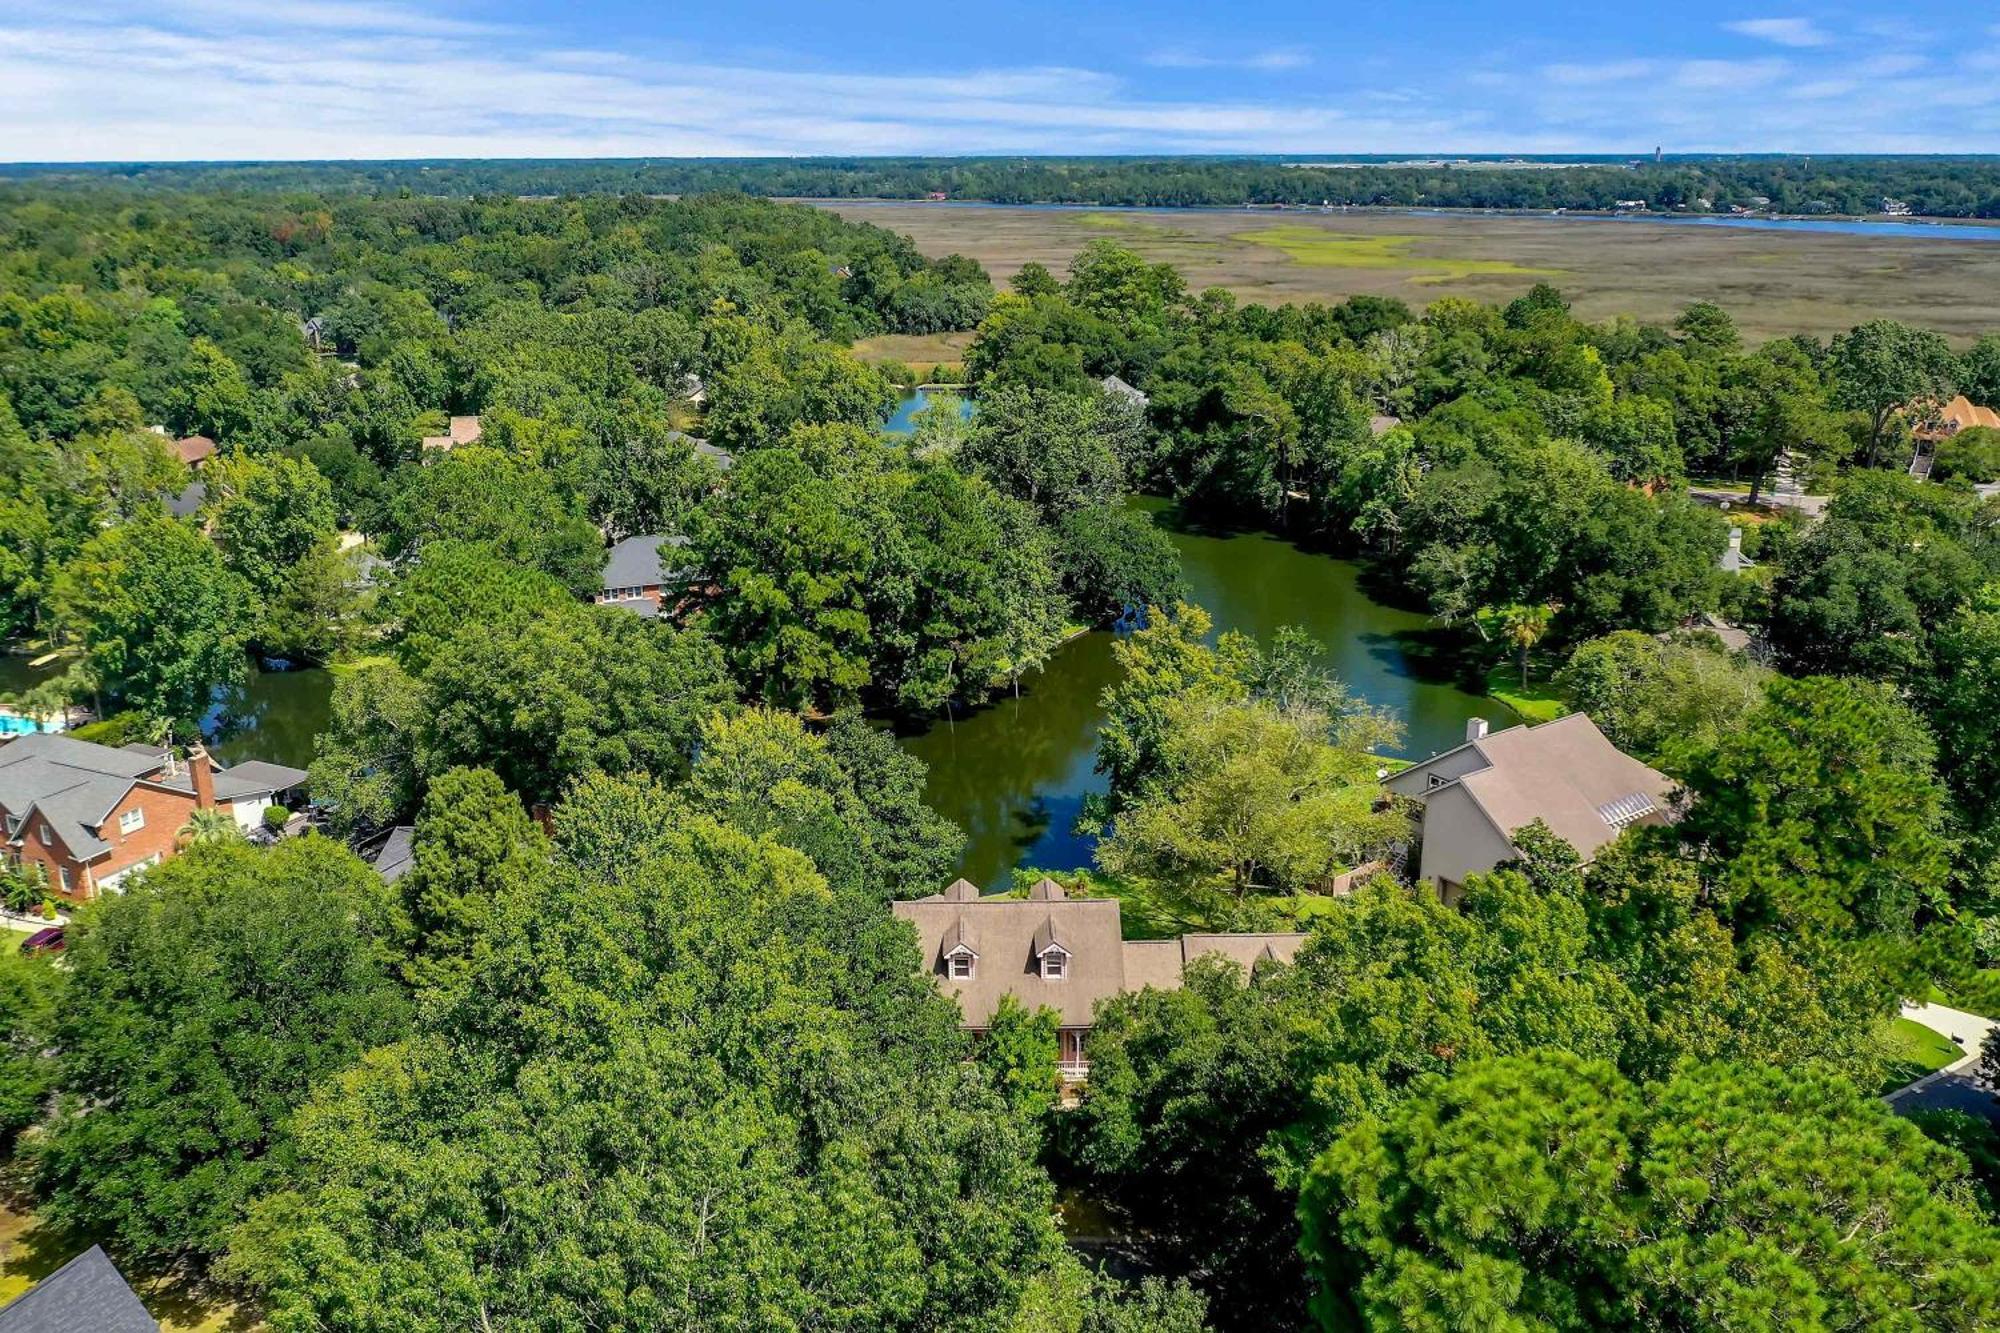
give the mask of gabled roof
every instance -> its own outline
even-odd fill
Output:
[[[664,571],[660,553],[661,548],[675,549],[687,547],[689,539],[683,535],[648,534],[629,537],[613,546],[607,554],[602,577],[604,589],[632,587],[645,588],[658,587],[681,576],[681,571]]]
[[[1126,399],[1143,407],[1149,403],[1149,398],[1145,393],[1116,375],[1107,375],[1100,380],[1100,386],[1107,392]]]
[[[943,956],[950,957],[961,952],[971,954],[976,960],[978,952],[974,939],[974,932],[962,912],[946,930],[941,941]]]
[[[1179,987],[1186,962],[1214,953],[1240,964],[1247,974],[1262,960],[1292,961],[1307,937],[1295,934],[1210,934],[1155,941],[1122,941],[1120,903],[1115,899],[1070,899],[1053,879],[1038,881],[1024,898],[981,895],[976,887],[961,878],[939,895],[893,903],[893,913],[916,927],[925,970],[936,977],[941,988],[958,1000],[967,1026],[986,1028],[1003,997],[1011,994],[1030,1010],[1045,1006],[1056,1010],[1064,1027],[1088,1026],[1099,1001],[1129,990]],[[972,977],[951,977],[946,961],[956,950],[970,950],[977,960]],[[1063,980],[1043,978],[1039,959],[1058,948],[1068,957]]]
[[[159,1333],[159,1327],[99,1245],[93,1246],[0,1310],[0,1333]]]
[[[670,440],[684,440],[690,444],[693,452],[715,464],[719,470],[726,472],[732,470],[737,459],[732,451],[713,444],[707,440],[675,430],[667,432]]]
[[[216,443],[208,437],[200,435],[192,435],[177,440],[173,446],[177,455],[183,463],[192,466],[206,460],[215,453]]]
[[[1032,942],[1032,952],[1037,959],[1052,951],[1067,954],[1071,952],[1065,941],[1068,932],[1059,925],[1056,917],[1052,912],[1035,931]]]
[[[230,801],[247,797],[270,795],[302,785],[307,779],[307,771],[258,760],[249,760],[230,767],[215,766],[212,771],[214,794],[217,800]],[[158,779],[156,785],[188,794],[193,792],[192,779],[183,766],[172,775]]]
[[[1062,899],[1027,901],[1017,898],[979,897],[975,891],[971,900],[941,894],[893,904],[893,913],[916,926],[925,970],[938,977],[940,987],[957,998],[968,1026],[986,1027],[1004,995],[1013,994],[1031,1011],[1044,1005],[1057,1011],[1064,1026],[1089,1025],[1096,1003],[1124,989],[1119,903],[1114,899]],[[968,935],[977,940],[978,962],[970,978],[950,978],[945,962],[950,946]],[[1039,955],[1054,941],[1070,955],[1064,980],[1045,980],[1040,974]]]
[[[394,826],[378,845],[369,850],[368,860],[385,883],[394,884],[413,866],[413,825]]]
[[[1458,785],[1504,840],[1539,819],[1587,860],[1630,823],[1670,816],[1675,781],[1617,750],[1585,714],[1575,713],[1535,726],[1518,726],[1480,737],[1386,778],[1384,785],[1403,795],[1424,799],[1434,790],[1429,781],[1434,774],[1447,778],[1439,787]]]
[[[16,837],[30,811],[39,811],[75,858],[88,861],[110,850],[110,846],[96,832],[135,783],[192,796],[192,779],[184,766],[167,772],[169,756],[163,748],[135,745],[113,748],[54,734],[35,733],[0,746],[0,807],[9,813],[7,836]],[[214,794],[222,802],[270,794],[303,784],[307,777],[304,770],[253,760],[228,768],[214,766]]]

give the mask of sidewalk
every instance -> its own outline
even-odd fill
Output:
[[[1906,1004],[1902,1009],[1902,1016],[1939,1032],[1966,1052],[1959,1060],[1885,1096],[1884,1100],[1897,1111],[1955,1109],[2000,1120],[2000,1102],[1996,1102],[1993,1092],[1978,1083],[1971,1072],[1979,1059],[1982,1044],[1988,1032],[2000,1026],[2000,1022],[1936,1004]]]

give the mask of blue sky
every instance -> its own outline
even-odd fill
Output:
[[[418,0],[0,0],[0,160],[925,153],[1636,151],[2000,151],[2000,6],[1922,0],[1857,7],[1717,4],[1284,1],[1260,4],[869,5],[847,0],[739,0],[735,3]]]

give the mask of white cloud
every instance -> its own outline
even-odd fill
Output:
[[[1788,47],[1809,48],[1827,45],[1832,39],[1810,19],[1773,17],[1736,21],[1722,25],[1729,31]]]
[[[1984,151],[2000,139],[2000,79],[1929,80],[1916,43],[1885,43],[1863,60],[1801,50],[1749,60],[1684,59],[1672,48],[1585,60],[1558,47],[1539,64],[1523,50],[1441,60],[1425,86],[1409,88],[1405,62],[1359,63],[1344,83],[1319,95],[1266,91],[1254,77],[1234,80],[1251,91],[1197,101],[1170,75],[1113,76],[1075,54],[1063,65],[925,62],[920,73],[880,72],[860,61],[763,49],[724,60],[686,45],[591,44],[566,33],[485,27],[465,0],[238,0],[0,0],[0,160],[1030,153],[1067,152],[1627,152],[1663,143],[1679,151]],[[1224,57],[1167,52],[1170,68],[1286,69],[1307,58],[1293,50]]]
[[[1300,68],[1312,63],[1308,54],[1295,48],[1277,48],[1240,56],[1224,56],[1190,51],[1184,48],[1169,48],[1152,52],[1143,59],[1147,65],[1165,68],[1223,68],[1249,70],[1276,70]]]

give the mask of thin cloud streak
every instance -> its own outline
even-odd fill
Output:
[[[1914,46],[1819,52],[1790,41],[1786,53],[1731,60],[1697,49],[1582,59],[1554,44],[1540,63],[1489,54],[1440,63],[1420,89],[1395,62],[1306,95],[1228,76],[1227,71],[1294,69],[1308,57],[1291,47],[1231,56],[1165,49],[1097,69],[1080,53],[1065,64],[1008,63],[907,73],[788,64],[770,51],[717,60],[690,46],[620,48],[478,23],[456,11],[371,0],[179,0],[140,7],[138,0],[19,0],[0,21],[0,160],[51,160],[484,156],[733,156],[851,154],[1190,152],[1645,152],[1658,142],[1680,151],[1981,151],[2000,141],[2000,83],[1970,78],[1946,87],[1922,75],[1934,65]],[[1157,80],[1171,95],[1146,95],[1146,67],[1216,70],[1204,79]],[[1200,101],[1184,85],[1212,83],[1245,91]]]

